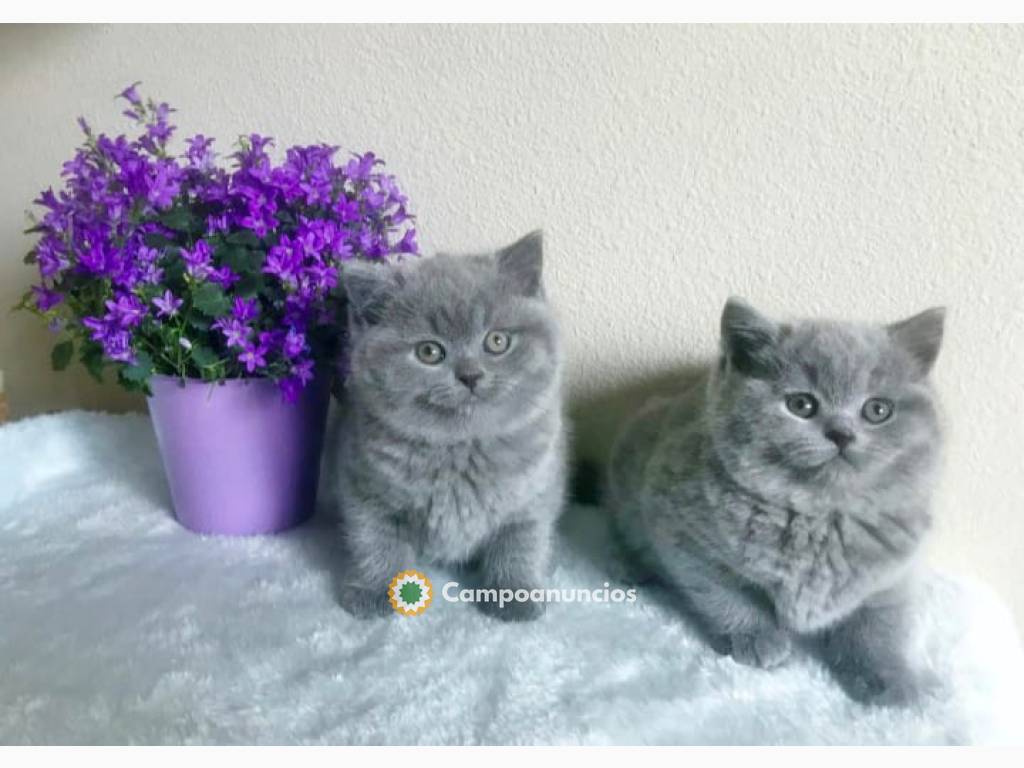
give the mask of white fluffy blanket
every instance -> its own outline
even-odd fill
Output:
[[[335,605],[332,586],[333,538],[325,523],[315,522],[283,536],[248,539],[203,538],[186,532],[174,522],[151,427],[144,417],[76,413],[30,419],[0,428],[0,743],[238,743],[435,744],[784,743],[905,744],[1021,741],[1020,716],[1024,702],[1024,658],[1009,614],[987,589],[936,576],[930,580],[920,619],[919,659],[946,683],[933,697],[911,709],[872,708],[851,703],[814,659],[801,658],[780,671],[746,669],[708,649],[656,587],[641,585],[636,604],[553,604],[537,623],[510,626],[482,616],[470,605],[436,599],[422,616],[357,622]],[[550,585],[555,588],[619,586],[625,577],[598,510],[578,506],[565,516]],[[437,589],[449,574],[430,571]]]

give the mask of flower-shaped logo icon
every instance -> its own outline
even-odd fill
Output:
[[[407,570],[399,573],[392,579],[388,587],[388,596],[390,604],[397,613],[404,616],[414,616],[423,613],[432,602],[433,590],[430,580],[423,574],[414,570]]]

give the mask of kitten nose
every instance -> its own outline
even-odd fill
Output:
[[[825,432],[825,436],[837,446],[840,451],[844,450],[847,446],[855,440],[855,435],[850,429],[834,427],[829,429]]]
[[[474,391],[477,384],[485,374],[477,365],[472,363],[463,362],[456,367],[455,374],[458,380],[471,391]]]
[[[457,377],[459,381],[472,391],[475,390],[476,385],[483,376],[483,372],[466,372],[458,375]]]

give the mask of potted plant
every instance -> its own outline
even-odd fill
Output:
[[[241,138],[227,168],[218,162],[209,139],[200,134],[186,140],[183,154],[171,154],[171,107],[139,97],[137,83],[119,94],[140,134],[134,139],[96,134],[79,118],[85,141],[64,166],[62,191],[45,190],[35,202],[43,209],[28,231],[40,236],[25,260],[37,265],[40,279],[18,306],[42,316],[60,337],[51,354],[54,369],[64,369],[75,356],[99,381],[111,367],[122,387],[146,393],[178,520],[193,531],[246,535],[281,530],[302,521],[313,509],[331,376],[344,342],[338,265],[352,258],[376,260],[416,253],[415,233],[403,193],[372,152],[339,161],[336,146],[292,146],[276,164],[267,152],[272,140],[255,134]]]

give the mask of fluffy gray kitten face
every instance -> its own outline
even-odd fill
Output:
[[[547,405],[560,385],[560,358],[557,326],[543,294],[541,280],[542,258],[540,233],[535,233],[496,253],[470,256],[439,255],[393,265],[347,264],[342,275],[350,303],[351,375],[348,386],[360,403],[402,433],[437,440],[495,435],[513,430]]]
[[[931,464],[939,448],[940,432],[934,397],[927,378],[941,345],[944,311],[936,308],[889,327],[805,320],[791,324],[775,323],[741,301],[732,298],[722,314],[722,361],[712,394],[711,430],[717,452],[732,473],[762,482],[779,480],[865,492],[914,477]]]

